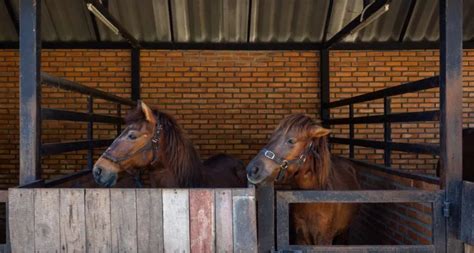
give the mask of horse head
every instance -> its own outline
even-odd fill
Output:
[[[159,151],[161,143],[162,127],[155,114],[145,103],[139,102],[135,110],[130,113],[126,118],[126,122],[127,126],[124,131],[120,134],[95,163],[93,169],[93,175],[96,182],[103,186],[109,187],[114,185],[118,178],[118,174],[125,171],[130,172],[134,170],[145,168],[158,161]]]
[[[314,188],[315,184],[321,185],[325,184],[329,172],[329,167],[330,155],[328,150],[326,137],[331,131],[320,126],[311,118],[302,114],[294,114],[282,120],[271,137],[268,143],[254,158],[247,166],[247,173],[248,181],[254,184],[260,184],[266,182],[281,181],[284,177],[286,181],[293,180],[302,188]]]

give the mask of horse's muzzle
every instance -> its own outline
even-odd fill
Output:
[[[114,186],[117,180],[117,173],[113,172],[110,172],[98,166],[95,166],[93,169],[92,173],[95,180],[97,184],[98,184],[105,187],[109,187]]]

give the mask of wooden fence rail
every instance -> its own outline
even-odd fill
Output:
[[[10,239],[12,251],[18,253],[29,252],[257,252],[256,207],[254,189],[59,189],[55,188],[43,189],[17,189],[9,189],[9,220],[11,235]]]

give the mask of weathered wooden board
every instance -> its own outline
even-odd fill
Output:
[[[220,252],[227,253],[233,252],[233,237],[232,206],[232,191],[229,189],[215,189],[215,213],[216,235],[216,252]]]
[[[137,197],[137,225],[138,247],[138,252],[141,253],[151,252],[162,253],[164,249],[163,246],[163,220],[162,197],[162,193],[160,189],[136,189]]]
[[[84,196],[85,192],[84,189],[60,189],[60,220],[61,252],[70,253],[85,252],[86,248],[85,209]]]
[[[112,252],[125,253],[132,253],[137,252],[137,222],[136,199],[136,194],[135,189],[115,189],[111,191],[111,221],[112,237],[111,235],[112,243]]]
[[[48,189],[11,189],[9,195],[9,211],[10,215],[12,252],[65,252],[130,252],[134,253],[155,252],[257,252],[255,194],[253,189],[168,189],[164,190],[156,189]]]
[[[191,252],[195,253],[206,252],[215,252],[215,230],[214,207],[214,191],[209,189],[191,190],[189,194],[190,212],[190,228]]]
[[[86,204],[85,208],[86,218],[86,232],[87,252],[100,253],[112,251],[111,234],[110,192],[109,189],[86,189]]]
[[[233,224],[234,246],[234,252],[257,252],[256,206],[254,192],[247,189],[232,189],[233,197]]]
[[[35,230],[35,252],[38,253],[60,252],[60,229],[59,222],[60,218],[59,209],[59,189],[37,189],[35,192],[34,208],[35,212],[35,220],[34,224]]]
[[[174,190],[168,189],[162,191],[163,205],[163,222],[164,252],[190,252],[189,214],[189,191],[185,189]]]
[[[34,191],[29,189],[9,189],[9,213],[10,239],[12,252],[19,253],[29,253],[34,252],[34,243],[35,239],[34,230]]]

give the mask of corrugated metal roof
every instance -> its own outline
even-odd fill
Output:
[[[136,39],[143,42],[181,42],[315,42],[322,42],[330,3],[325,0],[141,0],[137,1],[127,0],[109,0],[109,10]],[[114,34],[97,19],[100,40],[97,40],[94,30],[92,17],[83,0],[43,0],[42,11],[42,39],[48,42],[85,42],[106,41],[124,41],[121,37]],[[409,13],[410,5],[414,0],[393,0],[389,11],[364,29],[357,33],[346,37],[344,42],[385,42],[398,41]],[[425,41],[435,41],[439,40],[438,23],[438,0],[416,0],[413,10],[413,14],[407,27],[404,41],[414,42]],[[364,10],[363,0],[334,0],[331,16],[328,26],[327,39],[336,33]],[[0,41],[5,42],[19,40],[14,25],[7,11],[6,3],[10,3],[14,10],[14,15],[18,17],[18,0],[0,0]],[[464,37],[466,41],[474,40],[474,0],[464,0]]]

